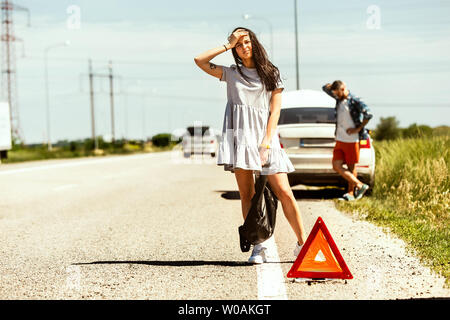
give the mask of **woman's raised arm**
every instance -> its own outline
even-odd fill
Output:
[[[204,71],[209,74],[220,79],[222,75],[223,70],[221,65],[217,65],[209,61],[218,55],[226,51],[231,48],[230,43],[205,51],[194,58],[195,63]]]
[[[228,37],[228,43],[223,45],[206,51],[198,55],[194,59],[195,63],[204,71],[209,74],[220,79],[221,79],[223,71],[222,66],[210,62],[213,58],[222,53],[234,47],[241,36],[248,35],[248,33],[242,29],[238,29]]]

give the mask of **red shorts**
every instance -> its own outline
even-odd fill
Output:
[[[333,157],[332,161],[338,160],[342,160],[347,164],[354,164],[359,162],[359,142],[352,142],[348,143],[346,142],[336,141],[336,143],[333,152]]]

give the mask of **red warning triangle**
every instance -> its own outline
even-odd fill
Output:
[[[326,278],[349,279],[353,278],[333,239],[321,217],[318,218],[313,228],[297,258],[287,275],[288,278]]]

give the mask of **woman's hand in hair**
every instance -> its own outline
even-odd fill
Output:
[[[232,33],[228,38],[228,41],[230,45],[230,48],[236,47],[235,46],[240,38],[241,37],[247,35],[249,35],[248,32],[243,29],[238,29]]]

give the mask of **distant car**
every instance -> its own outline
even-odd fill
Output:
[[[333,149],[335,145],[335,100],[322,91],[310,90],[296,90],[282,93],[282,104],[278,126],[279,141],[295,168],[295,172],[289,173],[288,177],[291,185],[301,184],[318,186],[329,185],[347,186],[346,182],[332,167]],[[360,161],[356,165],[358,178],[372,188],[375,181],[375,153],[370,136],[369,140],[360,140]]]
[[[217,135],[215,134],[215,130],[207,126],[191,126],[186,128],[186,131],[182,139],[182,146],[184,157],[189,157],[193,154],[199,153],[202,154],[209,154],[215,158],[218,146]]]

